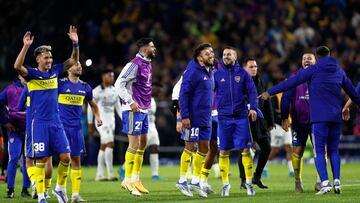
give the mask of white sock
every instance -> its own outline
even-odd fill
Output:
[[[72,197],[79,196],[79,193],[74,192],[73,194],[72,192]]]
[[[113,148],[111,148],[107,147],[105,150],[105,160],[108,176],[108,178],[112,178],[114,176],[113,171]]]
[[[66,189],[64,187],[57,184],[56,185],[55,190],[57,191],[61,191],[65,193],[66,193]]]
[[[180,175],[179,182],[180,183],[186,182],[187,180],[185,175]]]
[[[200,179],[200,177],[199,176],[195,176],[193,175],[191,183],[194,184],[195,184],[199,183]]]
[[[38,196],[38,201],[42,200],[40,199],[45,199],[44,193],[39,193],[37,194]]]
[[[132,182],[136,181],[140,179],[140,175],[138,174],[132,174],[131,180]]]
[[[203,187],[208,186],[207,181],[207,179],[200,179],[200,186]]]
[[[215,177],[220,177],[220,170],[219,165],[220,164],[216,163],[214,164],[213,164],[212,168],[215,174]]]
[[[292,164],[292,160],[288,160],[287,163],[289,171],[290,172],[294,172],[293,165]]]
[[[129,178],[125,176],[124,181],[124,182],[129,183],[131,182],[131,178]]]
[[[97,176],[103,176],[104,164],[104,152],[105,154],[104,150],[99,150],[97,161]]]
[[[160,174],[158,173],[159,167],[159,154],[157,153],[152,153],[151,152],[150,157],[149,163],[150,161],[151,172],[152,176],[157,176]]]

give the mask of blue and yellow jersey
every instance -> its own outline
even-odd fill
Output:
[[[47,72],[43,72],[36,68],[28,68],[28,74],[25,78],[27,82],[28,93],[31,101],[32,117],[37,120],[50,121],[59,119],[58,97],[58,78],[60,74],[64,72],[64,68],[63,64],[58,64],[51,67],[51,69]]]
[[[93,99],[92,88],[86,83],[80,80],[80,81],[76,83],[72,83],[68,78],[63,78],[59,80],[59,92],[58,99],[60,114],[60,118],[64,126],[81,127],[81,121],[82,107],[85,100],[89,102]]]

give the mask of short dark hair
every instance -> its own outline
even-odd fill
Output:
[[[224,45],[223,51],[226,49],[230,49],[236,51],[238,50],[236,48],[232,46],[226,45],[225,47]]]
[[[193,55],[193,57],[197,62],[197,57],[200,55],[201,51],[207,48],[211,48],[212,47],[210,43],[203,43],[195,47]]]
[[[34,56],[36,57],[41,54],[47,52],[51,52],[52,48],[51,46],[47,45],[43,45],[38,47],[34,50]]]
[[[140,49],[145,46],[148,46],[150,42],[154,42],[155,41],[151,38],[145,37],[147,38],[140,38],[136,43],[137,47]]]
[[[248,57],[244,59],[243,62],[243,66],[247,66],[245,65],[250,61],[257,61],[254,59],[256,58]]]
[[[316,48],[316,55],[319,57],[324,57],[329,55],[330,53],[330,49],[326,46],[320,46]]]
[[[101,76],[102,76],[108,73],[113,73],[114,71],[114,70],[110,68],[107,68],[101,71]]]

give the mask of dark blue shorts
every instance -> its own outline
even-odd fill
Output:
[[[147,134],[148,132],[148,114],[146,113],[140,112],[124,111],[123,113],[122,111],[123,124],[123,128],[122,132],[125,134],[130,135],[138,135]]]
[[[292,142],[293,146],[300,146],[305,147],[309,136],[311,140],[311,124],[293,124],[291,128],[292,128]]]
[[[223,119],[219,120],[218,125],[218,133],[219,141],[218,139],[219,150],[229,150],[234,149],[239,150],[247,148],[251,148],[252,144],[252,140],[250,132],[250,128],[248,118],[243,118],[239,119]]]
[[[211,127],[192,127],[189,129],[183,128],[183,133],[182,131],[181,139],[183,139],[185,141],[193,142],[197,142],[201,140],[205,140],[209,141],[211,137]]]
[[[69,143],[66,137],[62,123],[59,121],[53,122],[32,120],[30,128],[30,132],[27,133],[26,144],[26,156],[32,158],[36,158],[47,157],[58,154],[66,153],[70,153],[70,148]]]
[[[67,138],[70,145],[71,152],[71,156],[77,156],[86,155],[86,153],[84,139],[81,126],[77,127],[68,126],[64,126],[65,133]]]

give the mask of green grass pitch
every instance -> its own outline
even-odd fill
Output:
[[[240,191],[239,187],[238,170],[236,165],[231,165],[231,171],[230,182],[232,186],[229,197],[224,198],[219,196],[222,184],[220,179],[214,178],[213,174],[210,175],[209,182],[217,194],[209,196],[206,200],[195,195],[191,198],[182,196],[180,192],[175,188],[175,184],[178,179],[179,166],[160,166],[160,174],[168,179],[165,181],[151,181],[150,176],[150,170],[149,166],[144,166],[142,170],[142,178],[144,186],[150,191],[150,194],[139,197],[134,197],[120,187],[120,181],[116,182],[94,182],[96,167],[84,167],[81,189],[81,196],[89,202],[164,202],[223,202],[255,202],[259,203],[264,202],[268,203],[273,202],[289,202],[293,203],[298,202],[337,202],[352,202],[350,203],[360,202],[360,178],[359,174],[360,164],[356,164],[343,164],[341,169],[343,192],[339,196],[332,192],[323,196],[316,196],[314,191],[315,173],[315,169],[314,165],[304,165],[303,178],[305,193],[301,194],[294,193],[294,179],[288,177],[288,173],[287,166],[275,164],[269,168],[270,177],[262,179],[264,183],[270,187],[266,190],[261,190],[255,185],[256,196],[252,197],[248,197],[245,190]],[[0,182],[0,203],[11,202],[15,203],[22,202],[38,202],[35,200],[20,197],[21,185],[21,176],[18,172],[15,191],[15,199],[9,200],[5,198],[6,192],[6,183]],[[54,188],[56,179],[55,177],[56,169],[54,168],[52,184]],[[69,180],[68,185],[68,193],[69,199],[71,194],[71,185]],[[47,202],[58,202],[52,194],[51,199]]]

